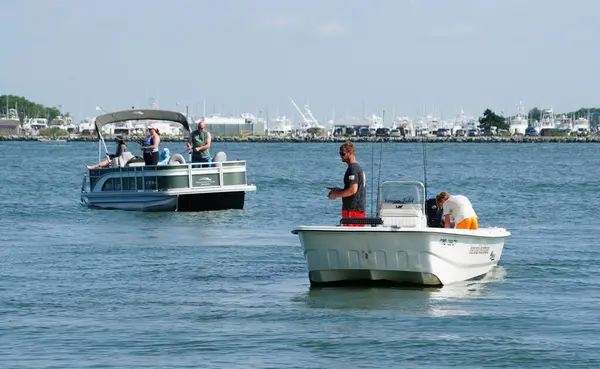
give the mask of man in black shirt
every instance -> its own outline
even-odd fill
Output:
[[[331,189],[328,196],[331,200],[342,197],[342,217],[366,217],[366,178],[362,169],[355,159],[355,147],[351,142],[347,142],[340,146],[339,153],[343,162],[345,162],[348,166],[344,176],[344,189],[336,187]],[[360,223],[353,226],[365,226]]]

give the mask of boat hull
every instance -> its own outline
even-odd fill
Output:
[[[502,228],[491,228],[472,231],[466,230],[430,228],[354,227],[306,227],[297,227],[293,232],[299,236],[307,263],[310,284],[315,286],[324,285],[372,282],[424,285],[444,285],[476,278],[484,275],[497,265],[503,251],[505,238],[511,234]]]
[[[256,186],[247,183],[245,161],[222,161],[203,167],[195,167],[200,164],[176,164],[160,166],[130,166],[110,168],[90,169],[89,174],[83,176],[81,191],[81,203],[93,208],[138,211],[204,211],[238,209],[243,209],[246,191],[256,191]]]
[[[81,197],[82,203],[93,208],[133,211],[159,212],[170,211],[206,211],[236,209],[243,209],[245,200],[245,191],[229,191],[197,193],[189,193],[163,192],[159,191],[153,192],[125,193],[115,191],[114,193],[107,192],[99,193],[83,193]]]

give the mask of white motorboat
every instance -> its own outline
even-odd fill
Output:
[[[385,181],[379,187],[376,218],[342,218],[339,226],[299,226],[291,231],[299,236],[307,263],[310,282],[312,286],[355,283],[389,282],[401,284],[432,285],[443,285],[482,277],[498,264],[503,251],[505,239],[511,235],[505,228],[482,228],[475,230],[429,227],[427,220],[425,186],[420,181]],[[363,227],[343,226],[353,223],[367,225]]]
[[[81,202],[85,205],[96,208],[143,211],[193,211],[243,209],[246,191],[256,191],[256,186],[247,183],[246,162],[242,160],[228,161],[224,152],[217,152],[211,164],[187,163],[182,155],[174,154],[167,165],[146,165],[135,158],[126,161],[113,158],[110,167],[91,169],[83,177],[81,192]],[[96,118],[94,124],[99,136],[98,160],[102,159],[102,144],[107,155],[107,149],[101,134],[103,125],[121,122],[146,120],[153,121],[169,121],[181,124],[186,132],[191,132],[186,116],[177,112],[150,109],[141,110],[129,110],[105,114]]]

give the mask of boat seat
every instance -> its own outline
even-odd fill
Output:
[[[427,223],[426,217],[420,204],[400,204],[384,203],[379,211],[379,217],[383,220],[384,226],[407,227],[426,227]]]
[[[143,158],[138,156],[134,156],[130,159],[129,159],[125,165],[125,166],[129,167],[138,166],[144,166],[145,164],[145,162]]]
[[[133,154],[131,152],[128,151],[124,152],[119,156],[115,157],[111,160],[111,167],[114,168],[124,167],[128,162],[130,160],[133,158]]]
[[[227,156],[225,152],[220,151],[215,154],[212,160],[214,162],[223,162],[227,161]]]

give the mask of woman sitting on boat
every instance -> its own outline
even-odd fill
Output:
[[[158,165],[159,159],[159,154],[160,134],[158,128],[154,126],[148,127],[149,131],[149,135],[143,139],[141,148],[143,152],[143,156],[145,165]]]
[[[87,169],[94,169],[108,167],[113,159],[116,158],[121,157],[124,153],[128,151],[126,143],[122,135],[117,135],[114,140],[117,144],[117,149],[114,155],[109,154],[109,158],[102,162],[98,164],[94,165],[86,165]]]
[[[158,165],[168,165],[169,160],[171,156],[170,154],[170,150],[168,148],[164,148],[159,157],[159,160]]]

